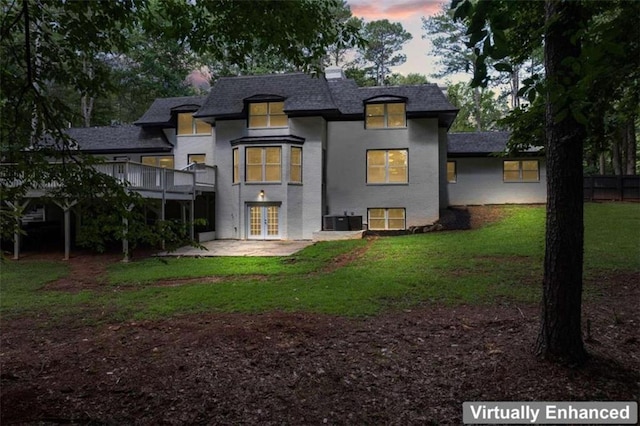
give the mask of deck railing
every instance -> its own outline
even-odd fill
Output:
[[[129,161],[110,161],[93,165],[94,169],[115,179],[125,185],[131,190],[138,191],[165,192],[195,193],[197,187],[208,187],[212,189],[215,187],[215,167],[200,165],[192,170],[179,170],[157,167]],[[35,189],[44,190],[58,188],[60,183],[54,181],[39,183]],[[5,184],[18,186],[19,178],[13,177],[13,183],[4,182]],[[4,163],[2,167],[12,167]]]
[[[198,163],[192,163],[181,170],[195,173],[196,179],[196,184],[202,186],[214,186],[216,179],[216,167]]]

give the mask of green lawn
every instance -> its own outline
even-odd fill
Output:
[[[320,312],[341,315],[371,315],[383,310],[408,307],[428,300],[446,304],[471,303],[530,303],[539,301],[544,247],[544,207],[504,206],[505,219],[477,230],[444,232],[377,239],[371,242],[361,240],[317,243],[290,257],[272,258],[174,258],[164,261],[153,259],[111,266],[101,289],[73,294],[41,289],[45,284],[69,273],[64,263],[26,262],[6,262],[2,264],[0,287],[0,311],[7,316],[38,311],[55,315],[93,309],[108,313],[111,319],[152,318],[185,313],[210,312],[259,312],[271,310]],[[585,208],[585,270],[587,275],[609,271],[640,271],[640,204],[587,204]],[[194,278],[210,276],[225,277],[220,283],[192,283],[175,286],[156,286],[153,282],[161,279]],[[366,246],[367,250],[360,259],[336,269],[325,269],[335,257]]]

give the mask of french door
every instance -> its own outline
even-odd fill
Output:
[[[280,239],[279,224],[279,205],[248,205],[247,224],[248,231],[247,233],[249,239]]]

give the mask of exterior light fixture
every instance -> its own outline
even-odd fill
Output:
[[[259,196],[262,200],[265,196],[265,192],[264,190],[260,190]]]

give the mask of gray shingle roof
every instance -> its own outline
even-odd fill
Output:
[[[302,73],[294,73],[290,74],[282,74],[255,76],[231,77],[225,77],[218,80],[212,88],[210,94],[202,107],[195,116],[199,117],[230,118],[239,118],[245,115],[245,100],[261,96],[267,99],[271,96],[284,98],[284,109],[286,113],[293,115],[306,112],[335,111],[336,107],[333,101],[324,76],[315,77]]]
[[[168,126],[176,124],[172,122],[172,111],[196,111],[204,104],[206,96],[188,96],[184,97],[157,98],[139,120],[133,124],[144,126]]]
[[[245,116],[245,100],[261,97],[266,98],[270,96],[285,98],[284,111],[291,115],[320,112],[326,117],[338,117],[362,119],[364,115],[364,102],[372,98],[388,96],[406,98],[408,117],[440,117],[443,123],[450,125],[459,110],[451,104],[437,85],[431,84],[409,86],[359,87],[352,79],[326,80],[324,76],[314,77],[301,73],[257,76],[221,78],[213,87],[203,106],[194,116],[198,117],[229,118],[240,118]]]
[[[448,154],[486,155],[505,151],[510,134],[510,132],[500,131],[501,132],[477,132],[455,133],[449,133],[448,138]]]
[[[231,145],[234,146],[240,144],[248,144],[257,143],[261,144],[268,143],[289,143],[302,144],[306,141],[304,138],[294,135],[276,135],[272,136],[246,136],[229,141]]]
[[[139,152],[170,151],[173,146],[169,143],[161,129],[155,128],[143,128],[133,125],[125,125],[121,126],[112,126],[81,128],[71,128],[66,131],[78,144],[78,149],[83,152],[92,153],[120,152],[124,153],[129,152]]]
[[[457,108],[450,103],[441,90],[436,84],[429,84],[401,86],[358,87],[353,80],[330,80],[329,84],[333,97],[339,108],[341,113],[364,115],[363,105],[365,101],[383,97],[401,97],[406,99],[406,110],[408,115],[419,116],[424,113],[433,112],[458,112]]]

